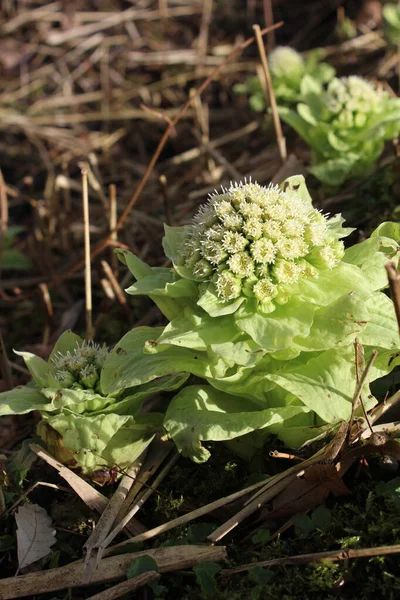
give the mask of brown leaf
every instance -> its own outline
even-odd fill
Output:
[[[351,493],[339,475],[336,467],[332,464],[320,464],[313,465],[307,468],[304,474],[304,479],[307,481],[317,483],[326,488],[327,494],[332,493],[336,496],[345,495]]]
[[[272,504],[272,510],[262,510],[260,519],[264,520],[268,523],[272,523],[282,518],[290,517],[296,514],[307,512],[312,509],[324,503],[331,492],[336,496],[343,495],[351,493],[338,474],[337,470],[333,464],[327,464],[319,463],[306,468],[303,476],[292,483],[275,497]]]

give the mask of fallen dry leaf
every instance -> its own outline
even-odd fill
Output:
[[[43,508],[36,504],[27,504],[20,507],[15,515],[17,526],[17,536],[18,560],[19,570],[44,557],[49,554],[51,546],[56,542],[55,535],[55,531],[52,527],[52,523],[51,519]]]

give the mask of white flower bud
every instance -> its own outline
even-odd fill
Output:
[[[185,265],[190,268],[197,281],[209,281],[214,285],[219,297],[226,301],[242,296],[257,298],[264,313],[273,310],[273,302],[283,303],[288,301],[286,286],[296,282],[300,277],[317,279],[319,269],[333,268],[343,256],[343,245],[329,228],[327,218],[299,196],[285,192],[277,186],[262,187],[254,183],[234,184],[222,193],[214,195],[205,208],[200,208],[182,251]]]
[[[241,285],[240,280],[235,277],[230,271],[225,270],[218,275],[216,282],[216,287],[218,295],[224,300],[228,301],[239,297],[241,293]]]

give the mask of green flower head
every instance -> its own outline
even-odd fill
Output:
[[[348,77],[336,78],[332,80],[328,86],[325,98],[327,107],[333,114],[337,114],[344,110],[353,113],[358,113],[365,114],[379,111],[382,98],[388,93],[383,90],[378,88],[368,81],[358,76],[350,76]],[[357,119],[348,124],[351,126],[357,126]]]
[[[285,77],[285,78],[293,76],[297,78],[301,77],[305,71],[305,65],[304,60],[298,52],[292,48],[287,46],[278,46],[273,50],[269,56],[269,63],[271,74],[275,77]]]
[[[283,287],[297,282],[300,277],[317,278],[320,270],[333,269],[343,256],[343,244],[331,230],[329,220],[305,200],[272,184],[266,187],[253,183],[233,183],[230,188],[214,194],[206,205],[201,207],[193,220],[182,248],[178,263],[189,269],[197,281],[214,283],[219,298],[225,302],[243,296],[253,296],[262,303],[278,296],[284,297]]]
[[[101,369],[109,353],[105,345],[102,346],[91,341],[84,341],[80,344],[77,343],[75,350],[64,353],[58,352],[52,359],[53,366],[55,370],[54,379],[64,388],[79,388],[94,389],[99,379]]]

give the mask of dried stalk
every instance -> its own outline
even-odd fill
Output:
[[[160,573],[190,568],[199,562],[208,561],[221,561],[226,559],[226,549],[222,547],[210,547],[199,545],[185,546],[151,549],[138,552],[109,557],[101,561],[100,566],[94,573],[90,585],[97,585],[114,581],[125,578],[127,570],[132,561],[142,556],[151,556],[157,563]],[[0,599],[5,600],[11,600],[25,596],[33,597],[37,595],[70,588],[80,587],[85,567],[83,562],[79,561],[62,567],[15,577],[0,579]]]
[[[148,571],[134,578],[129,579],[118,584],[104,591],[89,597],[87,600],[115,600],[127,594],[130,594],[140,588],[160,578],[160,575],[155,571]]]
[[[253,29],[255,33],[262,66],[268,92],[268,98],[271,108],[277,141],[280,156],[283,164],[287,160],[286,141],[283,135],[275,97],[272,84],[272,81],[267,60],[261,32],[259,25],[254,25]]]
[[[84,576],[83,583],[89,583],[93,571],[99,563],[99,556],[97,552],[108,535],[113,525],[123,503],[140,469],[144,457],[135,460],[128,469],[125,475],[123,476],[117,489],[111,498],[100,518],[94,531],[87,541],[84,546],[86,553],[85,563],[86,569]]]
[[[237,500],[247,494],[263,486],[265,482],[261,481],[228,496],[219,499],[163,524],[147,531],[117,545],[113,546],[113,549],[125,546],[129,543],[137,543],[146,541],[173,529],[179,527],[200,517],[210,513],[219,508]]]
[[[86,168],[83,168],[81,172],[82,176],[82,187],[83,215],[84,233],[85,255],[85,292],[86,314],[86,339],[89,340],[93,338],[92,306],[91,272],[90,232],[89,204],[88,185],[88,176]]]
[[[101,556],[105,550],[113,540],[122,530],[130,520],[140,509],[149,498],[156,488],[160,484],[175,465],[179,459],[180,454],[175,453],[155,479],[152,487],[146,490],[129,510],[128,512],[102,543],[99,549],[99,555]],[[109,550],[114,553],[114,546]]]
[[[392,299],[394,306],[399,329],[400,334],[400,276],[397,272],[396,265],[392,262],[388,262],[385,266],[391,292]]]
[[[255,562],[232,569],[222,570],[221,575],[228,576],[250,570],[256,567],[269,567],[287,565],[294,565],[307,564],[315,562],[326,561],[332,562],[358,558],[369,558],[375,556],[382,556],[400,553],[400,544],[391,546],[382,546],[374,548],[351,549],[327,551],[326,552],[305,554],[286,557],[257,562]]]
[[[110,501],[106,497],[71,470],[56,460],[40,446],[35,444],[30,444],[30,448],[36,455],[58,471],[59,476],[64,479],[87,506],[101,515]],[[146,529],[136,520],[132,520],[126,528],[130,534],[136,535]]]
[[[0,371],[5,384],[7,389],[13,389],[13,379],[10,364],[7,356],[7,352],[4,341],[3,337],[0,330]]]

